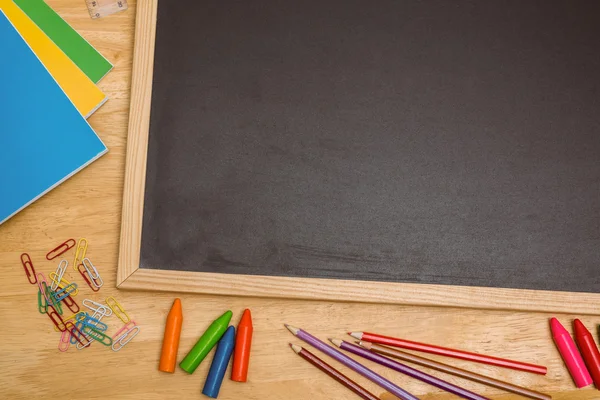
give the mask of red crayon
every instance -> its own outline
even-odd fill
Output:
[[[238,325],[237,332],[231,375],[231,380],[239,382],[246,382],[248,373],[250,355],[253,329],[251,314],[250,310],[246,309],[244,312]]]
[[[570,334],[556,318],[552,318],[550,321],[552,336],[561,356],[577,387],[581,388],[592,384],[592,379],[578,350]]]
[[[600,389],[600,353],[594,341],[593,337],[589,331],[579,319],[574,319],[574,328],[576,341],[582,354],[583,358],[588,369],[597,388]]]

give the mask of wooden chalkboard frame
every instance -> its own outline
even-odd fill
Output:
[[[120,246],[117,276],[117,287],[123,289],[186,292],[226,295],[275,297],[383,303],[481,308],[531,311],[574,312],[580,314],[600,314],[600,294],[459,286],[341,280],[308,278],[238,275],[195,272],[139,269],[149,128],[150,121],[154,56],[158,0],[146,0],[137,3],[137,12],[131,94],[131,100],[124,186]]]

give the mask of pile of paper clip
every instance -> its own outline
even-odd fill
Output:
[[[90,311],[82,311],[73,297],[79,293],[78,284],[69,282],[65,277],[69,261],[61,259],[55,272],[50,272],[49,277],[51,281],[49,285],[43,273],[36,273],[31,258],[28,253],[23,253],[20,258],[30,284],[38,286],[38,311],[42,314],[46,314],[55,325],[54,329],[58,332],[62,332],[58,346],[59,350],[66,352],[72,343],[80,350],[90,346],[95,341],[110,347],[115,352],[120,350],[139,333],[140,327],[128,315],[123,306],[112,297],[107,297],[104,304],[86,298],[81,303]],[[86,255],[88,243],[86,239],[82,237],[77,244],[73,266],[74,270],[78,271],[92,291],[98,292],[103,285],[103,281],[96,267]],[[69,239],[48,253],[45,258],[50,261],[58,257],[74,247],[76,243],[74,239]],[[112,337],[107,335],[108,325],[101,319],[115,315],[124,324]],[[74,314],[67,317],[63,317],[63,305]]]

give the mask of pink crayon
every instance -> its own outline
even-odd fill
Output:
[[[571,336],[561,323],[556,318],[552,318],[550,322],[553,339],[578,389],[592,384],[592,379],[576,346]]]

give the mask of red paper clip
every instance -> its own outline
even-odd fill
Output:
[[[27,253],[23,253],[22,255],[21,253],[21,261],[26,273],[28,280],[30,284],[35,284],[37,283],[37,279],[34,267],[32,263],[32,261],[30,257]],[[32,276],[34,280],[32,282]]]
[[[46,254],[46,259],[48,260],[52,260],[57,257],[63,254],[70,249],[75,246],[76,242],[74,239],[68,239],[68,240],[64,242]]]
[[[78,304],[74,301],[70,295],[68,295],[61,300],[69,309],[71,311],[74,313],[78,313],[80,310],[80,308]]]
[[[90,288],[95,292],[99,291],[99,287],[97,287],[93,284],[92,283],[90,279],[87,275],[87,271],[85,269],[84,265],[80,263],[77,268],[77,269],[80,273]]]
[[[64,322],[61,317],[57,312],[55,308],[52,305],[48,304],[48,307],[47,314],[58,329],[63,333],[66,329]]]
[[[83,347],[88,347],[91,343],[91,341],[88,336],[87,336],[78,328],[70,321],[69,320],[66,324],[66,330],[68,330],[71,334]],[[80,340],[83,338],[85,341]]]

